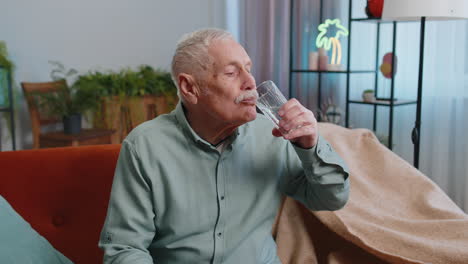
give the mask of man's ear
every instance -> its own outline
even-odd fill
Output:
[[[185,100],[185,101],[190,103],[193,104],[197,104],[199,96],[200,96],[200,88],[192,75],[184,73],[180,73],[178,76],[178,82],[180,90],[181,95]]]

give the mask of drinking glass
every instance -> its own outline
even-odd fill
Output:
[[[272,121],[277,128],[279,127],[279,121],[281,118],[278,113],[279,110],[283,104],[287,102],[287,100],[278,88],[273,81],[269,80],[260,84],[257,88],[258,95],[257,106],[264,114],[266,116]]]

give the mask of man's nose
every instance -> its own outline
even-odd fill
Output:
[[[255,90],[256,88],[256,82],[254,77],[247,71],[243,71],[243,79],[242,90]]]

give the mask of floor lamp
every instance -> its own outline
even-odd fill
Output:
[[[423,76],[424,47],[425,31],[425,25],[427,20],[443,20],[464,19],[468,18],[468,0],[384,0],[384,5],[383,9],[382,20],[405,21],[420,21],[420,45],[419,60],[418,83],[417,97],[418,101],[417,105],[415,126],[412,131],[411,137],[414,145],[414,158],[413,162],[415,167],[419,169],[419,159],[421,131],[421,114],[422,98]]]

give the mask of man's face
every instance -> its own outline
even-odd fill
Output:
[[[248,55],[241,45],[231,39],[225,39],[212,42],[208,50],[208,52],[212,59],[213,64],[209,67],[207,76],[203,84],[204,93],[199,99],[200,106],[204,107],[206,114],[217,121],[235,125],[241,125],[256,118],[256,85],[255,80],[250,72],[252,64]]]

